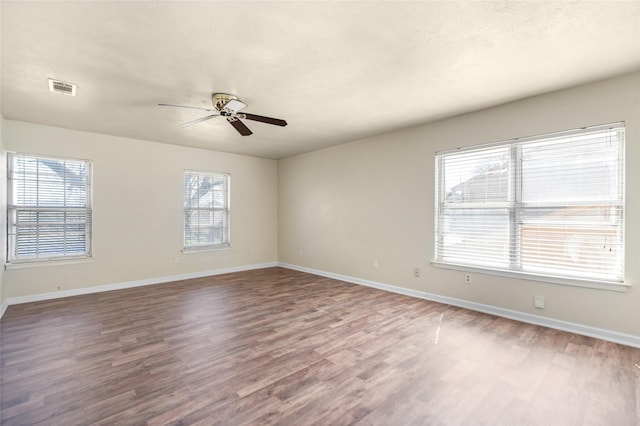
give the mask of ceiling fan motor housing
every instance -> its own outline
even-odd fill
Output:
[[[230,94],[222,93],[215,93],[213,94],[212,95],[212,102],[215,107],[218,111],[222,111],[227,103],[232,100],[235,100],[239,99],[235,96]]]

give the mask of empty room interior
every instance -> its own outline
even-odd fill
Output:
[[[0,204],[0,244],[4,264],[0,271],[0,424],[5,425],[146,424],[425,425],[640,425],[640,166],[640,1],[470,2],[466,1],[260,2],[115,2],[1,1],[0,6]]]

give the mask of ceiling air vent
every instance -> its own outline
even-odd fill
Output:
[[[51,92],[74,96],[76,95],[76,91],[77,85],[74,84],[52,79],[49,79],[49,89]]]

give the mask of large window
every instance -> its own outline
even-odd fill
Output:
[[[435,262],[445,264],[524,273],[535,275],[622,284],[624,277],[624,125],[620,123],[501,143],[436,153],[436,229]]]
[[[91,165],[90,161],[53,158],[9,153],[8,160],[8,263],[14,263],[90,257],[91,253],[91,219],[92,215],[91,196]]]
[[[229,230],[229,175],[221,173],[189,171],[185,171],[184,176],[184,251],[204,250],[230,247]]]

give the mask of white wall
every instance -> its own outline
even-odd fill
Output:
[[[3,134],[4,130],[4,117],[2,113],[2,72],[0,72],[0,255],[0,259],[6,259],[6,203],[7,199],[6,194],[6,179],[3,177],[6,176],[6,160]],[[6,293],[4,290],[4,268],[0,268],[0,317],[1,317],[6,307]],[[2,55],[0,55],[0,71],[2,68]],[[1,23],[2,7],[0,7],[0,21]]]
[[[6,189],[6,179],[0,177],[0,255],[0,259],[6,259],[6,206],[7,202]],[[6,157],[3,133],[4,133],[4,118],[0,111],[0,176],[6,176]],[[6,295],[4,288],[4,268],[0,267],[0,316],[2,315],[5,307]]]
[[[0,216],[2,217],[0,220],[0,255],[2,255],[1,259],[6,259],[5,251],[7,246],[6,241],[7,235],[5,229],[7,229],[5,224],[6,218],[7,205],[6,186],[4,168],[7,163],[5,160],[4,141],[2,136],[3,132],[4,117],[2,114],[2,72],[0,72],[0,174]],[[4,290],[4,268],[0,268],[0,316],[1,318],[6,306],[6,294]],[[2,55],[0,55],[0,71],[2,68]],[[2,9],[0,6],[0,23],[2,20]]]
[[[60,266],[34,267],[5,270],[5,297],[9,298],[61,291],[208,271],[277,261],[277,161],[70,130],[8,120],[4,120],[4,148],[8,151],[73,158],[88,159],[93,162],[93,262]],[[183,173],[185,169],[226,172],[231,173],[231,249],[182,255],[182,203]]]
[[[279,161],[279,260],[285,263],[498,307],[640,336],[640,176],[640,114],[640,73],[635,73],[613,79],[532,98],[494,108],[285,159]],[[634,286],[624,293],[474,274],[471,286],[463,282],[464,272],[431,267],[434,236],[434,156],[436,151],[612,122],[626,121],[627,196],[626,213],[626,282]],[[545,295],[546,305],[544,311],[533,308],[533,294]],[[422,268],[422,276],[416,279],[412,273],[416,267]],[[373,258],[379,261],[379,269],[372,269]]]

